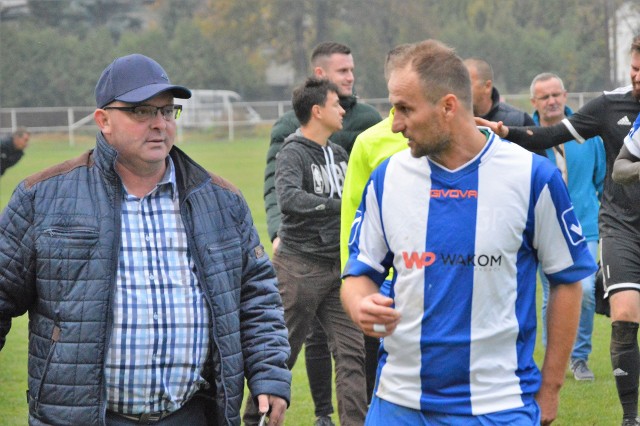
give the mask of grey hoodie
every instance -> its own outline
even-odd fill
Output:
[[[342,190],[348,161],[348,154],[342,147],[329,141],[326,148],[304,137],[299,130],[288,137],[276,158],[275,183],[277,202],[282,214],[278,235],[281,240],[281,246],[279,250],[326,260],[339,260],[340,216]]]

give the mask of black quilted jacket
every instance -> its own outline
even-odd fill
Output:
[[[103,425],[105,421],[104,361],[111,333],[112,305],[120,242],[120,208],[123,187],[113,168],[116,153],[98,133],[96,148],[81,156],[27,178],[16,189],[0,221],[0,350],[13,318],[29,311],[30,323],[28,377],[29,423],[33,425]],[[220,425],[239,425],[245,374],[252,394],[274,394],[289,400],[291,375],[286,366],[289,350],[281,303],[273,268],[259,241],[248,207],[239,192],[224,180],[209,174],[175,146],[170,154],[175,164],[180,197],[180,204],[189,244],[212,317],[210,357],[213,365],[209,377]]]

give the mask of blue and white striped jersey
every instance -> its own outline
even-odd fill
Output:
[[[447,170],[426,158],[413,158],[408,149],[395,154],[373,171],[351,231],[350,256],[344,275],[367,275],[380,285],[392,266],[394,271],[391,294],[402,318],[395,332],[383,340],[378,370],[377,396],[392,403],[425,411],[479,415],[522,406],[532,400],[540,385],[541,375],[533,359],[536,331],[536,269],[539,260],[552,285],[575,282],[595,272],[597,266],[588,251],[560,172],[548,159],[532,154],[482,128],[488,135],[488,143],[475,158],[457,170]]]
[[[630,153],[636,157],[640,158],[640,115],[638,115],[628,135],[624,138],[624,143]]]

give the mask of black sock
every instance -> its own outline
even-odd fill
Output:
[[[638,323],[622,321],[613,321],[612,328],[610,350],[613,373],[615,377],[618,394],[623,411],[623,418],[636,418],[638,410],[638,384],[640,369],[640,354],[637,341]]]

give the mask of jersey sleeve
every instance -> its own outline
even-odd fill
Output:
[[[588,139],[600,135],[602,127],[603,112],[609,108],[605,105],[606,101],[605,96],[600,96],[588,102],[571,116],[563,120],[562,123],[571,134],[573,139],[580,143],[584,142]]]
[[[632,155],[640,159],[640,115],[638,115],[629,133],[624,140],[624,144]]]
[[[555,170],[541,172],[536,178],[533,189],[534,193],[534,216],[535,220],[533,245],[537,252],[543,270],[551,284],[574,283],[596,272],[597,266],[587,247],[586,240],[582,232],[582,227],[576,215],[567,190],[559,171]]]
[[[381,183],[377,180],[375,171],[365,188],[360,206],[356,212],[351,229],[348,245],[349,251],[349,257],[342,278],[349,276],[367,276],[380,286],[388,275],[392,260],[392,254],[389,250],[384,234],[383,225],[381,219],[379,198],[377,192],[376,185]]]

